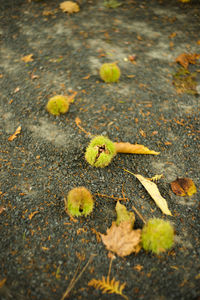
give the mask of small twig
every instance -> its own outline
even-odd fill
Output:
[[[75,122],[78,128],[88,136],[90,137],[94,137],[93,136],[90,132],[88,132],[80,125],[81,123],[81,121],[79,117],[76,117]]]
[[[124,198],[119,198],[112,195],[112,196],[107,195],[98,193],[96,193],[94,194],[100,197],[104,197],[114,199],[116,201],[121,201],[119,200],[123,201],[121,200],[127,201],[125,200],[129,198],[126,198],[122,197]]]
[[[110,259],[109,269],[107,277],[109,278],[110,276],[112,264],[114,257],[113,255]]]
[[[143,222],[145,225],[146,223],[146,221],[145,220],[138,210],[133,206],[132,207],[132,208],[137,214]]]
[[[68,295],[75,285],[85,271],[93,259],[94,256],[96,256],[96,254],[92,254],[89,259],[85,266],[83,268],[78,276],[76,277],[77,274],[80,266],[80,263],[79,266],[78,265],[77,269],[72,279],[69,284],[68,288],[67,289],[63,295],[61,299],[62,300],[64,300]]]

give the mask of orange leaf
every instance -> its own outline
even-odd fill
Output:
[[[177,57],[175,61],[178,63],[180,63],[186,70],[188,67],[189,63],[192,64],[196,64],[196,60],[200,58],[200,54],[193,54],[183,53],[181,54]]]
[[[28,62],[29,62],[33,61],[33,57],[32,59],[33,55],[34,54],[29,54],[29,55],[22,57],[21,60],[27,63]]]
[[[116,225],[116,222],[112,222],[112,226],[108,229],[107,228],[107,233],[106,235],[102,234],[101,235],[102,240],[108,250],[113,252],[122,257],[125,256],[129,255],[134,252],[138,253],[141,248],[140,244],[141,238],[141,231],[140,229],[134,230],[132,228],[132,223],[128,221],[124,221],[126,222],[120,222],[119,226]]]
[[[82,78],[85,80],[90,78],[90,74],[84,77]]]
[[[48,251],[50,249],[48,248],[43,246],[41,247],[43,251]]]
[[[70,14],[71,13],[79,12],[80,8],[79,8],[78,4],[72,1],[65,1],[61,3],[60,2],[60,7],[63,12],[66,12]]]
[[[169,37],[170,38],[174,38],[177,34],[178,33],[174,32],[170,34]]]
[[[35,214],[39,213],[39,211],[35,211],[33,212],[30,214],[29,214],[28,218],[29,216],[29,220],[31,220]]]
[[[3,287],[6,281],[6,278],[4,278],[4,279],[0,281],[0,289]]]
[[[20,126],[16,129],[15,133],[8,138],[8,141],[13,141],[16,137],[21,131],[21,126]]]
[[[150,154],[157,155],[161,153],[159,152],[157,152],[153,150],[150,150],[146,147],[142,145],[138,144],[132,144],[127,142],[127,143],[122,142],[118,143],[116,141],[115,145],[117,154],[118,153],[122,153],[139,154]]]
[[[2,206],[0,206],[0,215],[4,210],[5,212],[5,208]]]
[[[171,182],[171,188],[174,193],[179,196],[185,196],[187,194],[189,196],[190,196],[197,192],[196,186],[192,180],[193,179],[187,178],[177,178],[175,181]]]

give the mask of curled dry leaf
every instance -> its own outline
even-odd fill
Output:
[[[65,1],[61,3],[60,2],[60,7],[62,10],[62,11],[70,14],[72,13],[79,12],[80,9],[78,4],[72,1]]]
[[[196,64],[197,59],[199,59],[200,58],[200,54],[198,54],[194,53],[194,54],[183,53],[181,54],[177,57],[175,61],[180,64],[186,69],[188,68],[189,63],[192,64]]]
[[[129,171],[124,169],[125,171],[130,173],[136,177],[141,183],[145,188],[154,201],[164,214],[172,216],[170,215],[172,215],[169,209],[168,210],[168,205],[166,201],[161,195],[156,184],[147,178],[143,177],[142,175],[136,174],[133,173]]]
[[[139,154],[150,154],[157,155],[161,153],[153,150],[150,150],[146,147],[142,145],[138,144],[132,144],[127,142],[123,142],[117,143],[118,142],[114,143],[116,148],[116,152],[119,153]]]
[[[129,255],[134,252],[139,252],[141,248],[140,241],[141,243],[141,231],[140,229],[134,230],[132,228],[132,222],[128,221],[124,221],[126,222],[120,222],[119,226],[116,225],[116,222],[113,222],[111,228],[107,229],[107,233],[106,235],[102,234],[101,235],[102,240],[108,250],[113,252],[122,257]]]
[[[8,139],[8,141],[13,141],[21,131],[21,126],[18,126],[18,127],[13,135],[11,135]]]
[[[175,181],[171,182],[171,188],[174,193],[179,196],[186,196],[186,195],[190,196],[197,192],[196,186],[192,180],[193,179],[187,178],[177,178]]]

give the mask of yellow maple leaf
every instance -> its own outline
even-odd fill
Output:
[[[70,14],[72,13],[79,12],[80,10],[79,5],[76,3],[72,1],[65,1],[61,3],[60,2],[60,7],[64,13],[65,12],[66,12]]]

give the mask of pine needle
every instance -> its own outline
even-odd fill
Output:
[[[106,278],[103,275],[101,280],[92,279],[88,284],[89,286],[93,286],[94,288],[102,290],[102,293],[109,293],[109,294],[113,293],[121,295],[124,299],[128,300],[128,297],[126,296],[122,293],[124,288],[126,284],[127,283],[124,283],[120,285],[120,282],[115,280],[114,276],[112,280],[111,281],[108,275]]]

